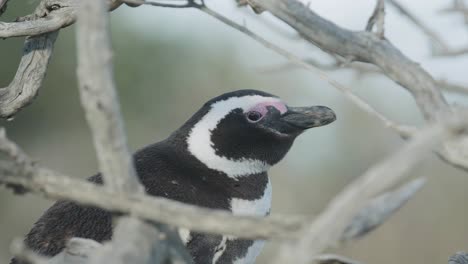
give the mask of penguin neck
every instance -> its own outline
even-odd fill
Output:
[[[213,169],[207,166],[193,155],[187,148],[186,137],[179,134],[173,134],[165,141],[172,154],[172,159],[178,170],[181,170],[181,174],[188,175],[191,177],[197,177],[202,182],[224,193],[228,196],[241,199],[254,200],[260,198],[268,187],[269,181],[267,171],[238,175],[234,177],[222,171]]]

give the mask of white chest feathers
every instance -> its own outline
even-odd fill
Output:
[[[263,196],[258,199],[254,200],[247,200],[239,199],[235,198],[231,200],[231,209],[234,215],[240,215],[264,216],[268,215],[271,209],[271,205],[272,189],[271,182],[268,180],[267,186],[264,192]],[[254,264],[257,257],[260,253],[263,248],[265,241],[261,240],[256,240],[248,249],[247,254],[237,259],[232,263],[236,264]]]
[[[253,200],[248,200],[236,198],[232,198],[230,202],[231,210],[234,215],[239,215],[262,216],[266,216],[270,212],[271,206],[272,188],[271,183],[268,179],[268,182],[266,188],[263,194],[260,198]]]
[[[263,194],[260,198],[253,200],[248,200],[236,198],[232,198],[230,202],[231,211],[235,215],[264,216],[268,215],[271,209],[272,186],[269,180]],[[254,264],[257,257],[260,253],[265,243],[263,240],[256,240],[247,250],[245,255],[233,260],[232,264]],[[224,253],[226,249],[226,245],[227,241],[236,239],[235,237],[223,236],[222,240],[217,247],[218,249],[211,264],[218,264],[218,260]],[[186,245],[191,238],[190,231],[186,229],[180,228],[179,233],[182,240]]]

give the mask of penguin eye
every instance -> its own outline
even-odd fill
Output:
[[[246,116],[247,116],[247,119],[251,122],[258,122],[259,120],[263,118],[263,116],[260,112],[254,111],[249,111]]]

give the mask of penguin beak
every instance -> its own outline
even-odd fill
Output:
[[[288,111],[281,116],[281,120],[296,128],[303,130],[310,128],[322,126],[329,124],[336,120],[336,116],[333,110],[327,107],[323,106],[312,106],[310,107],[288,107]]]

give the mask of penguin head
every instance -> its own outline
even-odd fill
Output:
[[[221,95],[208,101],[184,126],[182,130],[186,132],[185,139],[188,152],[209,168],[216,170],[234,178],[265,172],[268,168],[277,163],[285,156],[298,135],[310,128],[326,125],[332,122],[336,119],[335,113],[329,108],[324,106],[296,107],[287,106],[280,98],[264,92],[253,90],[240,90]]]

